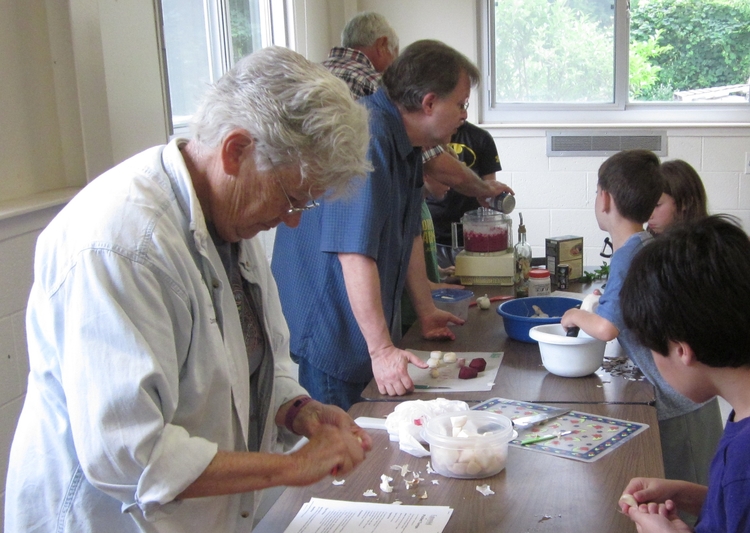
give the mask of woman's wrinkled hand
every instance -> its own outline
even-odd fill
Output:
[[[305,486],[316,482],[330,475],[345,476],[365,460],[366,452],[371,448],[371,441],[365,443],[361,434],[348,428],[345,429],[331,424],[320,424],[309,438],[309,442],[291,455],[296,464],[294,468],[294,477],[286,483],[292,486]]]
[[[352,433],[358,438],[364,451],[369,451],[372,446],[372,440],[367,431],[357,425],[351,417],[343,410],[337,406],[314,401],[307,404],[300,412],[294,422],[294,428],[302,435],[311,438],[320,430],[321,426],[329,425]]]

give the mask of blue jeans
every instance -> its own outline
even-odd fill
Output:
[[[309,364],[305,358],[292,356],[293,360],[299,364],[299,383],[307,390],[311,397],[323,403],[337,405],[347,412],[354,403],[365,401],[360,395],[369,382],[350,382],[339,379],[324,372]]]

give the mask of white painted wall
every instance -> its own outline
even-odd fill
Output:
[[[25,336],[25,306],[32,280],[32,265],[34,245],[39,232],[46,226],[59,210],[58,204],[13,217],[12,221],[0,219],[0,486],[0,517],[4,516],[4,493],[10,445],[25,394],[28,371],[28,359]],[[0,533],[4,530],[0,519]]]
[[[154,0],[99,0],[102,51],[109,120],[113,162],[117,163],[151,146],[162,144],[168,139],[168,122],[164,97],[166,90],[161,77],[161,57],[157,40],[158,31],[154,4]]]
[[[3,174],[0,180],[0,200],[19,198],[56,187],[57,183],[66,181],[66,170],[63,161],[63,146],[55,91],[48,89],[55,86],[56,74],[53,65],[58,58],[53,52],[50,33],[47,26],[48,14],[44,2],[27,2],[16,0],[0,0],[0,8],[3,14],[0,18],[0,71],[4,80],[0,85],[0,113],[2,124],[0,131],[0,168]]]
[[[523,213],[529,241],[536,256],[544,256],[544,245],[546,237],[570,234],[584,236],[584,264],[588,266],[600,265],[603,260],[599,256],[606,233],[598,229],[593,212],[598,169],[605,157],[547,158],[545,130],[523,130],[486,126],[495,139],[503,169],[498,175],[498,179],[510,185],[516,193],[516,213]],[[750,229],[750,175],[744,174],[744,153],[750,151],[750,128],[701,129],[687,128],[668,128],[667,156],[662,159],[684,159],[696,168],[701,176],[707,192],[710,213],[728,213],[739,217],[746,231]],[[514,228],[518,226],[518,217],[514,215]]]

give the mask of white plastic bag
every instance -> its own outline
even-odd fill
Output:
[[[599,304],[599,300],[601,296],[593,293],[586,296],[583,300],[581,306],[582,310],[590,312],[594,312],[596,308]]]
[[[469,407],[466,402],[441,398],[433,400],[416,400],[403,402],[397,405],[392,413],[387,416],[385,424],[391,441],[399,441],[399,449],[417,457],[429,456],[430,452],[423,446],[423,441],[420,434],[423,427],[432,417],[445,413],[453,412],[468,411]]]

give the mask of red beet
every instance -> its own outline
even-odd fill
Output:
[[[485,370],[486,366],[486,360],[483,358],[473,358],[469,365],[470,367],[475,369],[479,372],[481,372]]]
[[[477,377],[478,371],[474,368],[467,366],[462,366],[459,371],[459,379],[471,379]]]

